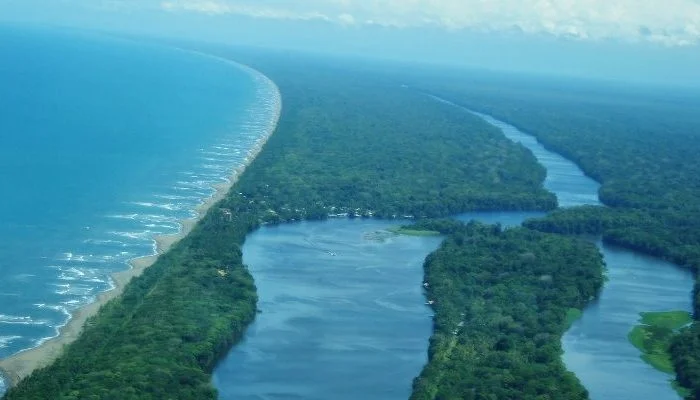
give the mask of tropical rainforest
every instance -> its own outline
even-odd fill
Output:
[[[660,94],[633,88],[602,87],[586,83],[574,87],[559,80],[529,79],[454,71],[372,65],[344,60],[322,60],[296,54],[207,49],[251,65],[269,76],[281,89],[284,109],[277,130],[223,201],[213,206],[190,234],[127,286],[123,295],[107,304],[87,323],[81,336],[53,363],[20,382],[7,393],[6,399],[214,399],[218,395],[210,383],[213,367],[242,336],[256,313],[256,288],[241,256],[246,235],[262,225],[332,217],[411,217],[420,220],[417,229],[441,232],[447,237],[441,248],[425,260],[425,279],[435,312],[434,333],[430,342],[428,365],[414,383],[413,399],[586,399],[586,389],[562,366],[560,339],[574,310],[583,307],[602,286],[602,262],[594,246],[556,233],[596,233],[609,241],[670,259],[697,270],[700,266],[700,165],[693,159],[700,149],[697,100],[682,90]],[[478,111],[489,113],[537,136],[545,145],[577,162],[587,174],[602,182],[601,199],[607,206],[558,210],[517,229],[425,219],[474,210],[554,210],[557,200],[541,186],[546,174],[530,152],[506,139],[499,131],[474,116],[428,98],[428,92]],[[696,323],[673,338],[670,351],[679,382],[700,398],[700,323]],[[696,296],[696,318],[700,313],[700,297]]]
[[[526,222],[525,226],[546,232],[600,234],[605,241],[673,261],[697,272],[700,267],[700,168],[696,155],[700,153],[700,120],[697,116],[700,102],[692,91],[681,88],[666,89],[583,82],[576,84],[555,79],[533,79],[526,81],[506,76],[497,81],[490,77],[466,77],[454,72],[443,75],[442,81],[429,80],[417,73],[412,80],[420,90],[435,94],[466,107],[492,115],[536,136],[544,145],[574,161],[590,176],[602,183],[600,199],[608,207],[583,207],[556,211],[543,218]],[[674,338],[670,349],[678,382],[692,391],[691,398],[700,398],[700,323],[696,322]],[[700,318],[700,287],[697,283],[694,295],[694,318]]]
[[[429,362],[415,382],[412,400],[455,399],[588,399],[588,393],[575,376],[565,368],[561,359],[561,337],[568,327],[567,315],[574,309],[581,309],[597,295],[603,283],[602,258],[594,244],[564,236],[540,233],[526,228],[501,229],[498,225],[465,224],[449,221],[423,221],[410,228],[442,232],[448,236],[439,249],[425,260],[425,278],[428,298],[434,299],[434,332],[430,340]]]
[[[278,55],[250,58],[250,62],[273,79],[280,87],[284,106],[279,126],[262,151],[222,202],[212,207],[190,234],[127,286],[122,296],[105,305],[86,325],[80,337],[54,362],[20,382],[6,394],[6,399],[214,399],[217,395],[210,382],[214,365],[241,337],[256,313],[255,285],[242,260],[241,247],[247,234],[261,225],[304,219],[321,219],[337,213],[348,217],[441,216],[468,210],[535,209],[546,210],[556,207],[556,198],[541,187],[546,173],[527,150],[514,144],[478,118],[441,105],[362,68]]]

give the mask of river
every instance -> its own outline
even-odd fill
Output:
[[[427,360],[427,348],[432,326],[430,309],[426,305],[421,287],[423,259],[438,247],[441,239],[434,237],[407,237],[388,234],[384,229],[397,225],[396,221],[342,219],[301,223],[262,228],[249,237],[243,249],[244,259],[255,279],[262,312],[248,330],[244,341],[235,347],[214,371],[214,382],[223,400],[284,399],[406,399],[410,396],[412,379],[417,376]],[[606,262],[608,279],[600,297],[591,304],[563,338],[564,362],[581,380],[593,400],[653,398],[659,400],[679,398],[668,382],[672,377],[648,366],[627,339],[627,334],[637,324],[640,311],[690,310],[693,278],[689,271],[663,261],[598,242]],[[599,205],[598,192],[600,184],[588,177],[572,162],[546,149],[534,138],[503,122],[486,115],[474,113],[499,129],[510,139],[527,147],[547,170],[545,187],[557,195],[560,207]],[[476,220],[508,226],[518,225],[527,218],[544,215],[536,212],[476,212],[456,216],[461,220]]]
[[[438,247],[442,239],[438,237],[412,237],[389,234],[385,229],[397,225],[396,221],[338,219],[318,222],[307,222],[262,228],[248,238],[243,249],[244,259],[255,279],[261,313],[247,330],[245,340],[235,347],[215,371],[214,384],[219,390],[221,399],[251,400],[256,399],[326,399],[347,400],[361,398],[368,400],[407,399],[411,391],[411,381],[420,371],[427,359],[427,345],[432,329],[430,308],[424,305],[421,283],[423,275],[422,266],[424,258]]]
[[[629,342],[627,335],[639,322],[640,312],[682,310],[692,312],[691,296],[694,279],[691,271],[659,259],[597,241],[598,246],[607,266],[606,274],[608,279],[599,297],[585,309],[582,318],[575,322],[561,340],[564,351],[563,359],[568,369],[576,374],[588,391],[592,400],[618,399],[623,400],[651,399],[660,400],[680,398],[668,381],[673,377],[651,367],[640,358],[640,351]],[[546,150],[535,138],[520,131],[515,127],[486,115],[475,113],[503,131],[508,138],[525,145],[548,171],[544,187],[557,195],[560,207],[600,204],[598,197],[599,183],[586,176],[577,165],[557,154]]]

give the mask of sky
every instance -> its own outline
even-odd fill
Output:
[[[194,39],[242,45],[296,49],[325,53],[362,55],[369,57],[458,65],[498,70],[518,71],[620,80],[700,86],[700,0],[259,0],[0,0],[0,21],[93,29]]]

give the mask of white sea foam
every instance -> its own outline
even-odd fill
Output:
[[[96,263],[100,264],[105,262],[110,261],[110,258],[102,255],[88,254],[65,253],[62,256],[57,258],[57,261],[62,261],[72,263],[82,263],[80,264],[89,263]]]
[[[59,271],[57,278],[59,282],[51,284],[57,288],[53,292],[60,295],[80,295],[78,296],[92,295],[97,288],[108,283],[106,272],[101,269],[91,268],[79,268],[67,266],[48,266]],[[112,258],[116,258],[116,256],[108,256]],[[124,261],[127,257],[121,257]]]
[[[108,287],[107,291],[110,291],[116,288],[116,285],[114,281],[110,275],[107,280]]]
[[[230,168],[226,166],[214,164],[201,164],[200,167],[207,170],[213,170],[222,172],[224,171],[228,171]]]
[[[172,211],[178,211],[184,209],[182,204],[168,203],[164,203],[142,202],[132,202],[131,204],[149,208],[158,208],[167,210]]]
[[[164,229],[171,230],[175,230],[179,229],[179,225],[158,224],[146,224],[145,227],[153,229],[159,228]]]
[[[107,233],[116,236],[130,239],[143,240],[151,240],[154,233],[152,230],[144,230],[142,231],[135,231],[131,232],[125,231],[111,231]]]
[[[120,219],[127,219],[132,220],[136,219],[139,215],[140,214],[118,214],[114,215],[110,215],[106,216],[109,218]]]
[[[42,320],[35,320],[28,316],[16,316],[10,315],[0,314],[0,324],[15,325],[48,325],[48,321]]]
[[[140,215],[137,220],[141,223],[173,223],[178,224],[178,218],[174,216],[165,215],[157,214],[146,214],[144,215]]]
[[[34,306],[40,309],[46,309],[61,313],[62,314],[67,317],[71,317],[71,313],[68,310],[64,305],[49,305],[41,303],[37,304],[34,304]]]
[[[55,294],[64,295],[69,293],[70,291],[70,284],[59,284],[55,283],[51,285],[53,285],[59,288],[54,291]]]
[[[121,241],[109,239],[87,239],[82,242],[86,244],[105,245],[111,245],[124,247],[128,245],[127,244]]]
[[[247,119],[237,126],[219,142],[207,149],[201,149],[203,166],[197,171],[187,171],[180,173],[185,179],[179,181],[169,190],[176,191],[177,195],[164,194],[154,196],[159,200],[152,202],[136,202],[130,204],[150,209],[161,209],[170,212],[189,211],[194,213],[194,203],[202,202],[214,193],[212,185],[222,180],[228,180],[231,171],[240,167],[251,160],[257,149],[274,130],[281,108],[281,97],[273,82],[250,68],[218,58],[205,55],[238,67],[250,73],[258,85],[256,93],[259,102],[247,110]],[[146,254],[124,251],[115,254],[113,246],[110,255],[93,249],[97,247],[90,247],[93,254],[76,254],[68,251],[59,257],[62,265],[54,265],[58,279],[53,285],[57,293],[65,296],[58,305],[36,304],[37,308],[51,310],[65,316],[63,324],[51,325],[55,330],[54,338],[71,317],[70,310],[94,300],[95,292],[106,284],[111,288],[115,286],[104,270],[84,268],[92,263],[114,263]],[[133,221],[139,226],[130,228],[116,227],[109,234],[114,237],[86,239],[84,243],[92,245],[119,246],[140,246],[147,241],[155,254],[153,236],[160,228],[181,229],[178,218],[174,216],[134,213],[124,213],[107,216],[111,218]],[[17,324],[49,325],[50,321],[34,320],[28,316],[0,315],[0,323]],[[20,337],[0,337],[0,347],[5,343]],[[40,345],[52,337],[35,340],[33,345]],[[22,280],[32,276],[23,273]]]
[[[197,189],[201,189],[208,188],[212,185],[210,181],[200,180],[196,180],[194,181],[177,181],[176,184],[175,188],[182,187],[180,188]]]
[[[36,307],[40,309],[46,309],[61,313],[64,317],[63,321],[56,325],[50,325],[54,330],[54,335],[47,337],[45,337],[35,340],[33,348],[39,346],[49,340],[59,336],[61,328],[65,326],[68,322],[72,316],[66,305],[49,305],[41,303],[42,304],[35,304]]]
[[[153,196],[160,199],[169,200],[198,200],[202,197],[201,196],[191,195],[176,195],[165,194],[161,194]]]
[[[178,186],[173,186],[171,189],[176,191],[187,192],[204,197],[211,195],[213,191],[210,186],[206,187],[194,187],[188,184],[184,186],[181,184]]]
[[[78,296],[89,296],[93,294],[95,292],[96,288],[92,286],[83,285],[77,284],[75,284],[70,287],[65,295]]]
[[[19,336],[0,336],[0,349],[5,348],[12,342],[23,337]]]
[[[198,178],[197,182],[205,183],[203,182],[209,182],[213,179],[217,179],[221,176],[221,172],[203,172],[198,175],[199,179]],[[230,168],[226,167],[227,171]]]

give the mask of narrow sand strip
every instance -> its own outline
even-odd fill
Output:
[[[8,386],[14,386],[22,379],[30,375],[34,370],[47,366],[60,356],[64,347],[77,339],[87,319],[95,315],[104,304],[122,294],[126,285],[135,277],[139,276],[156,261],[158,257],[181,239],[185,237],[213,205],[222,200],[244,171],[260,152],[269,138],[275,130],[280,117],[282,104],[279,90],[273,82],[261,73],[248,67],[223,58],[193,51],[181,50],[194,54],[218,60],[242,69],[250,74],[263,85],[268,86],[272,98],[267,100],[271,101],[274,108],[271,120],[268,127],[249,152],[244,163],[234,170],[228,182],[214,185],[216,192],[196,209],[197,217],[181,221],[182,228],[178,234],[159,236],[155,237],[157,254],[133,259],[130,263],[130,269],[112,274],[114,289],[99,294],[95,302],[86,305],[73,312],[72,317],[65,326],[61,328],[58,336],[47,341],[37,347],[23,351],[0,361],[0,373],[5,379]]]

